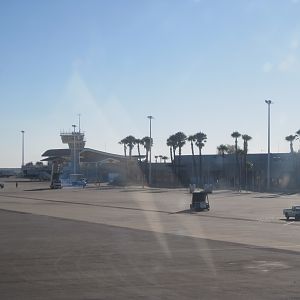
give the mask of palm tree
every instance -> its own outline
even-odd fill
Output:
[[[162,160],[163,155],[159,155],[160,161],[161,164]]]
[[[296,139],[299,140],[300,140],[300,128],[297,132],[296,130]],[[297,151],[300,152],[300,150]]]
[[[173,163],[174,169],[175,167],[175,157],[177,145],[176,142],[175,135],[171,135],[167,140],[167,146],[171,147],[170,148],[170,152],[171,162]]]
[[[285,136],[285,140],[289,142],[290,144],[290,153],[294,153],[293,144],[293,142],[297,136],[295,135],[290,135],[286,137]]]
[[[238,146],[238,139],[241,135],[238,131],[234,131],[231,135],[231,137],[235,139],[235,150],[237,154]]]
[[[244,145],[243,149],[244,157],[244,173],[243,171],[244,177],[244,188],[246,188],[247,184],[247,159],[248,147],[248,143],[252,138],[252,137],[246,134],[242,135],[242,138],[244,142],[243,145]]]
[[[178,166],[180,169],[181,154],[182,148],[184,145],[186,141],[186,135],[182,132],[178,132],[168,137],[170,138],[167,139],[167,146],[171,147],[170,148],[170,152],[171,160],[173,164],[173,169],[175,174],[177,173],[176,159],[176,151],[177,147],[179,149],[179,153]]]
[[[242,138],[244,142],[244,147],[243,149],[246,154],[248,153],[248,140],[249,142],[252,138],[252,137],[246,134],[245,134],[241,136],[243,137]]]
[[[142,138],[142,143],[146,151],[146,157],[145,161],[148,162],[148,158],[150,149],[150,144],[152,148],[153,143],[153,139],[147,136],[146,137]]]
[[[182,148],[185,145],[187,137],[183,132],[179,132],[175,133],[175,138],[178,150],[178,165],[179,173],[180,173],[181,162]],[[181,174],[177,174],[179,175]]]
[[[228,148],[228,146],[223,144],[219,145],[217,148],[218,154],[222,156],[224,159],[226,152],[227,154]]]
[[[157,163],[157,160],[159,156],[157,155],[153,156],[155,157],[155,163]]]
[[[235,139],[235,158],[236,156],[235,170],[234,175],[235,173],[234,182],[234,186],[236,186],[236,176],[238,171],[238,175],[240,175],[239,169],[238,154],[238,139],[241,135],[238,131],[234,131],[231,135],[231,137]],[[239,185],[240,183],[240,178],[239,179]],[[239,177],[241,176],[237,176]]]
[[[138,154],[139,160],[140,161],[141,161],[140,146],[141,145],[143,145],[142,140],[137,138],[136,140],[135,138],[135,145],[137,145]]]
[[[227,150],[227,154],[235,154],[236,153],[235,149],[235,145],[226,144]],[[240,149],[238,145],[238,151]]]
[[[224,165],[225,154],[228,152],[228,147],[226,145],[222,144],[221,144],[217,147],[218,153],[218,154],[222,156],[222,174],[223,178],[225,178]]]
[[[124,154],[125,157],[127,157],[127,143],[126,138],[123,138],[119,143],[119,144],[123,144]]]
[[[202,148],[204,147],[205,143],[207,140],[207,136],[206,134],[202,132],[199,132],[195,134],[195,143],[198,148],[199,152],[199,172],[200,182],[198,182],[198,184],[199,186],[203,184],[202,179],[203,181],[202,170]]]
[[[123,144],[124,148],[124,154],[126,158],[127,155],[127,148],[129,148],[129,155],[130,159],[132,155],[132,150],[135,144],[136,138],[134,136],[130,135],[122,139],[119,143],[119,144]]]
[[[193,177],[196,177],[196,162],[195,160],[194,149],[195,135],[190,135],[187,139],[190,143],[191,144],[192,158],[193,163],[192,166],[192,171]]]
[[[125,138],[127,145],[127,146],[129,149],[129,158],[133,157],[132,156],[132,150],[134,147],[136,139],[134,136],[130,135]]]
[[[165,161],[169,158],[166,156],[162,156],[162,160],[163,160],[165,164],[167,162]]]

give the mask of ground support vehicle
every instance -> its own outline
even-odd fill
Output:
[[[61,189],[62,188],[61,181],[59,180],[55,180],[51,182],[50,187],[52,189]]]
[[[294,218],[296,220],[300,220],[300,205],[295,205],[297,206],[292,206],[292,208],[290,209],[283,209],[283,213],[288,221],[290,217]]]
[[[52,166],[51,179],[50,188],[53,189],[61,189],[62,187],[61,181],[60,178],[61,168],[61,164],[57,161],[53,161]]]
[[[207,192],[203,191],[198,192],[197,190],[197,192],[193,192],[192,197],[192,202],[190,205],[190,209],[196,211],[198,211],[209,210],[210,208]]]
[[[212,193],[213,191],[213,185],[211,184],[205,184],[204,187],[204,191],[207,193]]]
[[[79,186],[83,188],[85,188],[87,184],[87,183],[86,179],[79,179],[81,180],[72,181],[72,186]]]

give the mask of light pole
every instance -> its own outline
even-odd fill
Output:
[[[152,129],[151,124],[152,126],[152,120],[154,117],[150,115],[146,117],[148,118],[150,122],[149,121],[150,129],[149,127],[150,131],[150,147],[149,152],[150,156],[149,163],[149,186],[150,186],[152,182],[151,167],[151,156],[152,140]]]
[[[268,106],[268,151],[267,168],[267,188],[269,191],[270,187],[270,105],[274,103],[270,100],[265,100],[265,102]]]
[[[21,131],[22,135],[22,168],[24,165],[24,135],[25,131],[23,130]]]
[[[74,127],[73,133],[74,137],[73,135],[74,141],[74,147],[73,152],[74,150],[73,159],[73,173],[76,174],[76,153],[75,149],[76,145],[75,138],[75,131],[76,125],[72,125],[73,129]]]
[[[78,116],[79,120],[78,126],[79,138],[80,139],[81,124],[80,120],[81,122],[81,115],[79,112]],[[80,152],[79,150],[78,157],[78,172],[80,172]]]
[[[80,134],[81,126],[80,127],[81,124],[80,123],[81,119],[80,121],[81,117],[81,115],[79,112],[78,117],[79,121],[78,124],[79,132]]]

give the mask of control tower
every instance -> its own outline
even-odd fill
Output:
[[[75,125],[71,125],[74,127],[74,131],[72,132],[61,132],[60,134],[62,142],[63,143],[68,145],[71,151],[71,166],[73,174],[75,175],[80,173],[80,153],[84,148],[85,144],[84,133],[79,131],[75,131]]]

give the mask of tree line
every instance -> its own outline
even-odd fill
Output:
[[[190,144],[192,155],[192,173],[194,178],[197,178],[197,185],[203,185],[203,171],[202,150],[207,140],[207,135],[201,131],[188,136],[180,131],[169,136],[166,142],[166,144],[169,148],[171,163],[175,173],[180,179],[181,175],[181,169],[182,149],[188,141]],[[240,157],[243,157],[243,170],[244,178],[246,177],[247,169],[247,164],[248,142],[253,138],[246,134],[241,135],[238,131],[234,131],[231,135],[234,140],[234,145],[228,145],[222,144],[217,147],[217,153],[223,157],[223,177],[224,175],[224,162],[225,154],[235,154],[235,180],[236,182],[238,177],[238,183],[241,184],[241,169],[239,161]],[[135,146],[137,146],[139,162],[142,158],[140,149],[141,145],[145,150],[145,162],[149,162],[149,157],[150,145],[153,146],[153,139],[148,136],[146,136],[141,139],[136,138],[130,134],[118,143],[123,145],[125,158],[127,155],[127,149],[130,159],[132,156],[132,151]],[[156,162],[158,157],[165,162],[169,157],[160,155],[159,156],[155,156]],[[238,145],[238,140],[241,136],[243,140],[243,150]],[[198,159],[196,159],[195,150],[195,146],[198,150]]]
[[[121,140],[121,141],[118,143],[123,145],[124,152],[124,156],[127,157],[127,148],[129,151],[129,158],[133,157],[132,156],[132,151],[135,145],[136,147],[137,145],[138,154],[138,158],[140,162],[142,160],[141,149],[141,145],[145,150],[146,151],[144,157],[145,155],[145,162],[148,162],[149,160],[150,145],[153,146],[153,139],[148,136],[146,136],[140,139],[135,137],[131,135],[129,135]],[[158,157],[166,163],[166,161],[168,158],[167,156],[159,155],[160,156],[156,156],[155,155],[156,161]]]
[[[192,170],[193,178],[196,178],[196,182],[199,186],[203,185],[203,163],[202,152],[207,140],[207,135],[201,131],[188,136],[180,131],[169,136],[166,141],[166,144],[169,148],[169,154],[172,168],[180,180],[182,168],[182,148],[188,143],[190,144],[192,156]],[[234,175],[234,187],[247,187],[247,177],[248,171],[254,166],[251,162],[247,160],[248,148],[248,144],[252,137],[247,134],[242,134],[237,131],[233,131],[230,136],[234,139],[234,144],[220,144],[217,148],[217,154],[222,157],[222,166],[221,177],[225,179],[227,174],[225,174],[224,165],[224,160],[227,154],[233,154],[235,160],[233,173]],[[120,141],[119,144],[122,144],[124,148],[124,155],[131,158],[134,147],[137,146],[138,156],[138,160],[141,162],[144,158],[144,162],[148,163],[149,159],[150,145],[153,146],[153,139],[148,136],[138,139],[131,135],[129,135]],[[294,146],[293,144],[295,140],[300,140],[300,129],[293,134],[286,136],[285,140],[290,143],[290,152],[294,154]],[[169,158],[169,157],[161,155],[155,155],[155,162],[157,162],[158,158],[165,163]],[[241,148],[238,144],[240,137],[243,142],[243,146]],[[141,156],[141,147],[145,150],[145,154]],[[194,154],[197,150],[198,154]]]
[[[234,187],[238,186],[240,187],[243,185],[245,188],[247,185],[247,177],[248,169],[252,166],[251,162],[247,162],[248,146],[248,142],[253,138],[247,134],[241,134],[237,131],[235,131],[230,135],[234,140],[234,145],[226,145],[222,144],[217,147],[218,154],[222,155],[222,177],[225,178],[224,162],[225,154],[235,154],[234,175]],[[243,140],[243,149],[238,146],[238,140],[241,136]]]
[[[285,137],[285,140],[289,142],[290,144],[290,153],[294,153],[293,144],[294,140],[297,139],[299,140],[300,138],[300,128],[299,130],[295,132],[297,133],[293,135],[293,134],[290,135]]]

